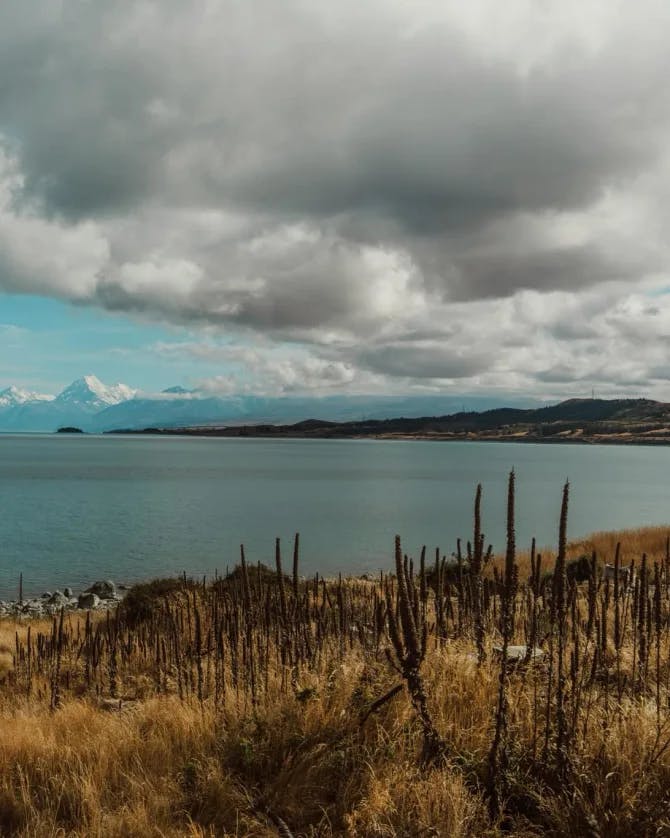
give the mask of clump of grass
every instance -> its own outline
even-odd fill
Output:
[[[4,681],[8,674],[13,671],[14,665],[14,660],[12,650],[7,646],[0,644],[0,684]]]
[[[123,600],[121,611],[123,618],[128,625],[133,627],[149,619],[165,604],[176,595],[189,587],[193,587],[194,583],[180,578],[159,578],[147,582],[133,585],[127,592]]]

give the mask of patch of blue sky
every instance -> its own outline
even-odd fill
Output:
[[[666,296],[670,295],[670,285],[667,285],[659,287],[650,289],[645,292],[646,296],[654,298]]]
[[[0,389],[11,384],[53,394],[75,379],[89,373],[95,374],[106,383],[121,381],[141,390],[154,391],[178,384],[187,384],[205,376],[225,373],[225,364],[175,355],[166,358],[150,350],[156,344],[168,344],[197,339],[187,328],[147,322],[121,314],[110,313],[93,307],[76,306],[52,299],[35,296],[2,294],[0,298]]]

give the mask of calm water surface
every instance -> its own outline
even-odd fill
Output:
[[[236,564],[242,541],[251,561],[274,562],[274,537],[282,537],[288,563],[293,532],[301,532],[303,572],[365,572],[390,566],[394,533],[401,533],[407,551],[416,553],[424,543],[450,553],[458,536],[467,539],[471,533],[472,503],[477,482],[484,484],[483,517],[487,540],[500,549],[504,538],[506,478],[513,466],[517,475],[517,544],[525,548],[534,534],[540,544],[555,544],[562,483],[571,479],[570,538],[599,529],[670,523],[670,448],[476,443],[206,439],[202,438],[18,436],[0,436],[0,598],[15,597],[20,570],[28,594],[69,585],[79,588],[100,577],[126,581],[180,573],[212,575]]]

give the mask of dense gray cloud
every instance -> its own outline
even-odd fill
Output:
[[[459,350],[444,343],[411,345],[392,343],[388,343],[378,347],[367,348],[356,355],[356,361],[361,367],[388,375],[407,378],[464,379],[486,371],[492,365],[494,352],[477,354],[475,349]]]
[[[664,89],[670,69],[670,6],[654,0],[633,4],[618,2],[453,2],[273,2],[95,0],[27,1],[0,5],[0,289],[44,294],[241,336],[244,343],[263,335],[267,360],[249,370],[293,389],[303,381],[335,386],[500,388],[559,392],[587,379],[613,388],[662,387],[667,367],[659,341],[668,336],[668,232],[663,209],[670,195],[670,101]],[[281,354],[286,343],[300,344],[300,355],[287,360]]]

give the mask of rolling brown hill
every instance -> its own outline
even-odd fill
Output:
[[[646,399],[570,399],[554,405],[534,409],[500,408],[479,412],[461,412],[442,416],[337,422],[319,419],[308,419],[292,425],[269,424],[162,429],[148,428],[141,431],[125,431],[129,433],[148,433],[242,437],[333,438],[388,438],[473,439],[503,441],[620,443],[657,444],[670,443],[670,404]]]

